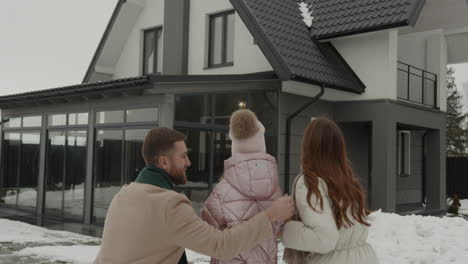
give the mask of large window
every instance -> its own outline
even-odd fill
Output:
[[[209,18],[209,42],[208,65],[210,67],[233,65],[234,51],[234,11],[229,11],[221,13],[212,15]]]
[[[160,27],[146,30],[143,33],[143,75],[150,74],[160,74],[162,66],[162,28]]]
[[[187,135],[187,145],[192,166],[187,171],[189,183],[181,188],[201,189],[202,188],[211,189],[223,174],[224,164],[224,160],[231,156],[231,142],[228,135],[229,129],[229,118],[232,113],[240,108],[248,108],[255,112],[266,129],[265,136],[267,152],[276,156],[276,142],[277,138],[276,134],[277,120],[277,92],[273,91],[251,91],[253,92],[226,94],[178,95],[175,99],[175,128]]]
[[[108,208],[113,197],[120,189],[122,185],[134,181],[138,174],[146,166],[141,153],[144,137],[150,129],[157,126],[158,118],[158,108],[143,108],[141,109],[134,109],[103,111],[96,112],[96,121],[95,144],[94,167],[95,182],[94,183],[94,195],[93,218],[94,223],[103,224]]]
[[[84,201],[84,188],[86,176],[87,131],[88,117],[88,113],[55,113],[48,116],[47,151],[46,165],[45,208],[45,212],[48,217],[63,218],[79,221],[83,221]]]
[[[399,175],[402,177],[406,177],[410,176],[411,172],[410,167],[411,158],[410,157],[410,145],[411,147],[410,140],[410,135],[411,135],[410,131],[399,131],[399,153],[398,157],[399,163]]]
[[[3,135],[3,162],[1,179],[0,202],[8,205],[13,206],[35,213],[36,211],[38,180],[40,143],[40,133],[39,128],[42,122],[42,116],[26,116],[10,118],[3,125],[4,132]]]
[[[46,186],[46,201],[45,208],[47,216],[53,216],[71,219],[75,219],[79,221],[83,220],[84,200],[84,187],[86,175],[86,162],[87,134],[87,130],[60,130],[58,131],[52,131],[48,132],[47,149]]]

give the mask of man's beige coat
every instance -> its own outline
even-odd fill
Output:
[[[96,264],[118,263],[153,264],[174,264],[178,262],[185,248],[219,259],[227,260],[235,256],[244,250],[252,248],[264,239],[270,238],[273,234],[271,224],[265,213],[261,213],[244,224],[222,231],[215,228],[200,219],[192,208],[189,200],[183,195],[173,191],[160,188],[153,185],[133,182],[128,186],[122,188],[112,201],[107,214],[105,223],[100,251],[95,261]]]

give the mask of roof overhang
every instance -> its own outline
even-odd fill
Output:
[[[32,105],[41,105],[60,104],[80,101],[97,100],[101,99],[143,95],[144,91],[158,85],[169,84],[185,84],[208,83],[248,82],[262,81],[267,80],[278,80],[277,74],[271,72],[263,72],[248,74],[222,75],[153,75],[141,76],[132,78],[118,79],[107,81],[81,84],[19,94],[16,94],[0,97],[0,108],[11,108]]]

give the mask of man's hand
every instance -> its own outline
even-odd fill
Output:
[[[284,195],[273,202],[273,204],[267,209],[265,211],[271,223],[272,222],[277,221],[284,222],[292,217],[294,212],[294,202],[292,198],[287,195]]]

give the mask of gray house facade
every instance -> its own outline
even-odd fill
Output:
[[[223,172],[223,161],[231,155],[228,133],[229,114],[244,106],[255,111],[266,129],[267,151],[278,159],[281,187],[288,192],[294,178],[299,172],[300,145],[304,129],[313,117],[325,115],[337,122],[344,132],[352,165],[367,193],[369,207],[390,212],[437,212],[445,209],[445,137],[446,109],[444,68],[447,64],[446,37],[437,32],[410,32],[418,27],[418,19],[433,11],[423,0],[385,1],[385,8],[377,1],[355,1],[343,12],[343,1],[311,1],[315,17],[314,25],[309,29],[303,23],[295,1],[271,0],[190,1],[186,0],[130,0],[119,1],[82,84],[0,97],[2,115],[1,138],[0,211],[8,210],[14,215],[36,219],[40,223],[55,221],[102,225],[110,202],[122,185],[132,181],[145,164],[141,156],[141,145],[146,132],[153,127],[172,127],[186,134],[191,166],[188,171],[189,183],[176,187],[192,200],[194,208],[198,211]],[[413,64],[408,51],[422,39],[432,52],[424,53],[424,65]]]

